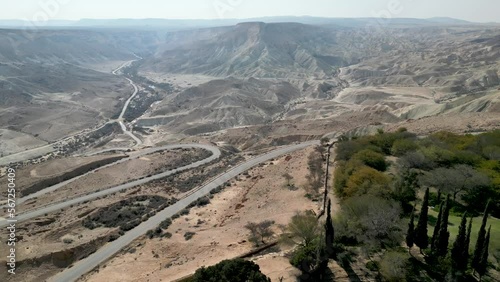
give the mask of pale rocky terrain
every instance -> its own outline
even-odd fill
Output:
[[[174,235],[169,239],[151,239],[145,238],[136,240],[129,248],[80,281],[173,281],[193,273],[199,267],[212,265],[224,259],[229,259],[243,254],[253,249],[252,244],[248,242],[248,231],[243,227],[249,222],[259,222],[265,220],[274,220],[278,224],[286,225],[296,212],[310,209],[317,212],[322,203],[314,202],[305,197],[306,191],[307,157],[314,148],[309,148],[266,163],[265,165],[250,170],[247,176],[243,175],[232,181],[231,185],[215,196],[207,206],[190,210],[190,214],[176,219],[167,230]],[[267,265],[261,270],[274,281],[283,276],[287,278],[283,281],[292,281],[296,272],[286,259],[280,258],[275,260],[257,262]],[[291,173],[294,177],[293,181],[298,189],[294,191],[287,189],[285,178],[279,177],[285,173]],[[188,231],[197,233],[187,242],[183,235]],[[142,270],[133,272],[128,271],[131,267]],[[280,233],[279,228],[275,227],[276,232]],[[333,211],[337,210],[338,206],[334,206]],[[290,250],[284,246],[284,251]]]

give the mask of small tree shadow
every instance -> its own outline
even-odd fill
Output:
[[[342,266],[343,268],[346,272],[348,276],[349,281],[354,282],[361,282],[361,280],[357,274],[354,271],[351,266],[351,263],[349,262],[345,262],[347,263],[342,263]]]
[[[359,282],[363,281],[360,278],[353,269],[351,265],[352,261],[352,258],[354,254],[353,252],[343,248],[340,248],[336,250],[336,252],[335,259],[340,267],[342,267],[347,274],[348,276],[349,281],[354,282]]]

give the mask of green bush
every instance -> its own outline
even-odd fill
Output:
[[[377,262],[373,261],[368,261],[365,266],[366,266],[367,269],[371,271],[378,271],[379,269],[379,264]]]
[[[392,147],[391,150],[391,154],[397,156],[402,156],[410,152],[414,151],[418,149],[418,145],[413,141],[408,139],[399,139],[394,142]]]
[[[234,259],[232,260],[225,260],[213,266],[207,267],[208,268],[203,267],[197,270],[190,281],[193,282],[271,282],[270,279],[260,272],[260,267],[253,262],[240,259]]]
[[[328,261],[326,254],[325,247],[321,240],[315,240],[313,243],[307,246],[300,246],[292,255],[290,259],[290,264],[302,271],[302,276],[308,277],[308,281],[317,281],[315,280],[310,280],[315,277],[320,275],[326,268]]]
[[[405,253],[394,251],[392,251],[385,254],[380,261],[379,266],[380,273],[383,277],[385,281],[394,282],[405,281],[409,256],[407,253]]]
[[[170,218],[168,218],[166,219],[159,224],[160,228],[165,229],[167,229],[172,223],[172,219]]]
[[[184,235],[185,240],[187,241],[191,239],[192,239],[192,237],[197,233],[193,232],[186,232]]]
[[[379,171],[385,171],[387,168],[387,164],[385,160],[384,155],[381,154],[368,149],[364,149],[356,153],[352,158],[357,159],[361,161],[366,165],[375,169]]]

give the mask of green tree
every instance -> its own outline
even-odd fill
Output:
[[[476,270],[481,277],[482,278],[486,272],[488,266],[488,262],[489,250],[488,252],[490,239],[491,226],[490,226],[486,235],[483,246],[483,249],[481,253],[481,257],[477,266],[476,265]]]
[[[466,213],[464,213],[459,227],[458,234],[454,243],[451,251],[452,267],[457,270],[463,271],[467,269],[467,258],[465,255],[467,252],[463,248],[468,248],[468,244],[466,244],[467,236],[467,222]]]
[[[379,171],[385,171],[387,167],[387,163],[386,163],[384,155],[381,154],[368,149],[365,149],[360,151],[352,157],[361,161],[366,165],[375,169]]]
[[[415,228],[414,223],[414,209],[413,209],[411,214],[406,237],[406,245],[408,246],[409,250],[414,246]]]
[[[391,149],[391,153],[396,156],[402,156],[407,153],[418,149],[418,145],[412,140],[404,139],[399,139],[394,142],[392,147]]]
[[[452,194],[454,202],[456,200],[456,196],[460,193],[469,191],[477,187],[484,187],[489,185],[489,180],[487,176],[475,170],[471,166],[460,164],[451,168],[439,167],[425,174],[420,178],[420,182],[424,185],[436,188],[437,189]]]
[[[437,195],[437,201],[436,199],[437,203],[441,203],[441,189],[439,189]]]
[[[403,253],[395,251],[387,251],[382,257],[379,264],[379,270],[384,279],[383,281],[392,282],[397,282],[406,281],[406,275],[408,271],[409,265],[409,259],[408,254]]]
[[[463,253],[462,257],[464,258],[464,261],[467,267],[468,264],[469,258],[470,257],[469,252],[470,242],[472,227],[473,218],[471,217],[468,225],[466,238],[464,244]]]
[[[448,226],[449,212],[450,209],[449,204],[449,200],[450,196],[448,194],[447,198],[444,203],[443,212],[442,216],[439,230],[436,245],[436,254],[441,257],[446,255],[448,251],[449,239],[450,234],[448,230]]]
[[[441,202],[440,205],[438,216],[434,227],[433,234],[431,240],[431,249],[434,253],[436,251],[437,247],[437,242],[438,238],[439,230],[441,226],[441,223],[443,211],[444,202]]]
[[[349,198],[343,202],[341,210],[335,218],[335,228],[337,241],[345,242],[358,243],[368,254],[392,247],[399,246],[404,239],[405,231],[401,227],[401,208],[398,202],[370,195],[361,195],[363,196]]]
[[[415,208],[410,203],[416,199],[416,192],[418,185],[418,180],[416,171],[409,169],[403,169],[398,178],[394,183],[393,198],[401,203],[404,212],[407,213],[411,211]]]
[[[315,281],[313,277],[319,276],[326,266],[328,260],[326,259],[324,241],[319,239],[312,242],[307,246],[301,246],[297,248],[292,255],[290,259],[290,264],[302,271],[304,278],[308,277],[310,281]]]
[[[366,166],[362,166],[354,171],[349,177],[345,188],[344,193],[346,197],[359,196],[359,195],[370,194],[382,196],[391,192],[389,188],[390,178],[385,174],[370,167]]]
[[[424,197],[422,204],[418,221],[417,226],[415,232],[415,236],[414,241],[416,245],[420,248],[420,252],[422,253],[422,250],[427,248],[428,246],[427,223],[428,225],[428,215],[429,193],[429,189],[427,188],[425,192]]]
[[[317,219],[315,215],[312,211],[307,211],[305,212],[299,212],[295,214],[292,218],[290,222],[287,226],[285,231],[282,235],[282,239],[283,243],[288,244],[297,245],[307,247],[313,243],[321,234],[321,229]]]
[[[208,268],[203,267],[197,270],[191,280],[193,282],[271,282],[270,279],[260,272],[260,267],[253,262],[240,259],[235,259],[233,260],[225,260],[213,266],[207,267]]]
[[[328,261],[326,253],[325,238],[325,234],[323,234],[321,226],[318,221],[317,217],[311,211],[300,212],[293,216],[291,220],[282,236],[284,244],[293,244],[298,246],[290,258],[290,263],[297,268],[302,271],[302,278],[309,277],[309,279],[315,279],[322,275]],[[313,282],[317,280],[309,280]]]
[[[478,235],[473,256],[472,260],[471,265],[474,269],[478,269],[481,259],[483,250],[485,242],[486,231],[486,227],[488,215],[488,210],[490,202],[488,201],[485,208],[483,216],[482,223],[478,232]]]
[[[334,244],[334,228],[332,219],[331,214],[331,201],[329,198],[327,206],[327,216],[325,224],[325,236],[326,250],[328,257],[332,257],[334,253],[333,242]]]

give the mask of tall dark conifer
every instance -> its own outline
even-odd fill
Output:
[[[469,247],[466,246],[467,234],[467,222],[466,213],[464,213],[459,227],[458,234],[452,248],[451,253],[452,264],[453,268],[462,271],[467,269],[467,258],[463,256],[465,255],[464,249]]]
[[[484,212],[481,226],[479,230],[477,239],[474,252],[472,259],[471,265],[475,270],[478,267],[480,262],[483,250],[484,242],[485,244],[486,228],[488,214],[489,200],[486,205],[485,210]]]
[[[488,266],[488,262],[489,250],[488,252],[490,238],[491,226],[490,226],[488,230],[487,234],[484,241],[483,250],[481,254],[481,257],[478,264],[476,268],[477,272],[479,273],[481,277],[485,274]]]
[[[450,196],[448,195],[445,201],[442,213],[441,221],[437,239],[436,248],[436,254],[439,256],[444,256],[448,253],[449,237],[450,235],[448,230],[448,226],[449,212],[450,208],[449,201]]]
[[[428,187],[425,192],[423,201],[417,225],[415,232],[414,242],[420,249],[421,254],[422,250],[427,248],[428,246],[428,236],[427,232],[428,216],[429,193],[429,191]]]
[[[463,253],[462,257],[463,257],[466,265],[468,265],[469,257],[470,259],[469,251],[470,245],[470,241],[472,226],[473,218],[471,217],[469,221],[468,227],[467,230],[466,239],[464,243]]]
[[[441,221],[443,210],[444,203],[442,202],[441,201],[438,215],[437,220],[434,227],[433,234],[431,240],[431,248],[432,252],[435,252],[437,247],[437,241],[439,230],[441,225]]]
[[[334,236],[334,228],[332,219],[331,214],[331,201],[329,198],[327,206],[327,216],[325,224],[325,240],[327,253],[329,257],[333,256],[334,252],[333,250]]]

